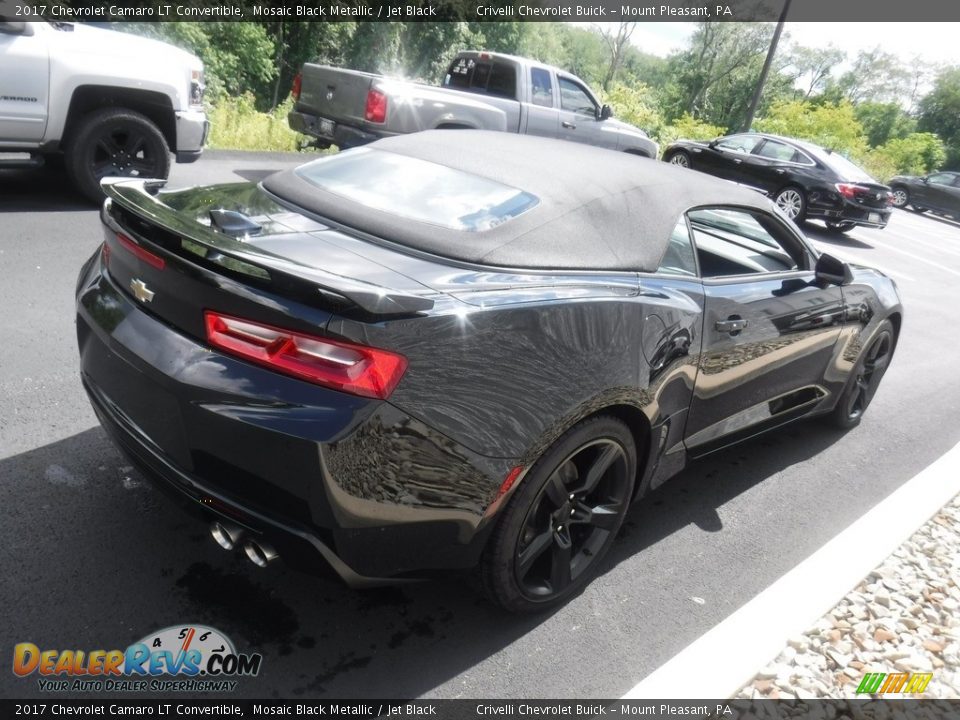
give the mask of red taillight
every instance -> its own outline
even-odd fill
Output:
[[[838,183],[835,187],[842,196],[848,198],[855,198],[859,193],[860,188],[855,185],[843,183]]]
[[[385,122],[387,110],[387,98],[385,94],[375,89],[368,90],[365,109],[365,119],[370,122],[381,123]]]
[[[165,260],[161,257],[145,249],[133,241],[133,240],[122,233],[117,233],[116,237],[120,245],[138,258],[155,268],[162,271],[165,267]]]
[[[391,394],[406,370],[407,360],[402,355],[375,348],[317,337],[224,315],[206,310],[205,319],[207,339],[211,345],[283,373],[327,387],[360,396],[385,399]]]
[[[301,96],[302,86],[302,74],[298,72],[293,79],[291,93],[295,101],[299,101]]]

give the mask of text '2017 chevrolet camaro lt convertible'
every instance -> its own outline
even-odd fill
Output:
[[[224,547],[240,546],[260,566],[278,555],[309,568],[331,568],[352,587],[393,582],[478,566],[486,593],[508,610],[534,610],[566,600],[589,582],[619,528],[630,503],[682,469],[687,461],[801,417],[823,415],[841,427],[856,426],[871,400],[895,350],[903,313],[895,284],[881,273],[818,254],[768,200],[752,191],[675,167],[560,141],[496,133],[446,130],[400,136],[329,156],[254,183],[170,191],[142,180],[121,180],[107,187],[103,246],[83,267],[76,290],[82,381],[105,429],[146,475],[209,518],[214,538]]]

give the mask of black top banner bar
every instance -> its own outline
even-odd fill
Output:
[[[155,21],[237,21],[286,20],[328,22],[451,21],[488,22],[511,21],[545,22],[704,21],[731,22],[778,20],[787,0],[734,0],[702,2],[698,0],[581,0],[230,0],[0,0],[0,17],[8,21],[150,22]],[[912,0],[908,4],[897,0],[792,0],[786,19],[790,21],[871,22],[960,22],[960,3],[955,0]]]

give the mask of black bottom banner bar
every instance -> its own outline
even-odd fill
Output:
[[[0,700],[0,718],[41,717],[140,716],[246,718],[261,717],[284,718],[316,717],[333,718],[407,718],[428,717],[443,720],[527,720],[541,718],[556,720],[575,720],[610,717],[769,719],[852,720],[869,719],[910,720],[930,718],[960,720],[960,700],[914,699],[812,700],[583,700],[517,700],[501,701],[479,700],[364,700],[287,701],[283,700],[188,700],[180,699],[152,700],[52,699],[30,701]]]

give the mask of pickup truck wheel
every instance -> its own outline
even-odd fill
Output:
[[[66,148],[66,164],[69,176],[76,187],[84,196],[97,203],[103,201],[104,195],[100,187],[100,179],[111,176],[123,176],[149,178],[167,178],[170,166],[170,152],[166,140],[154,123],[142,114],[123,108],[107,108],[90,113],[81,119]]]

